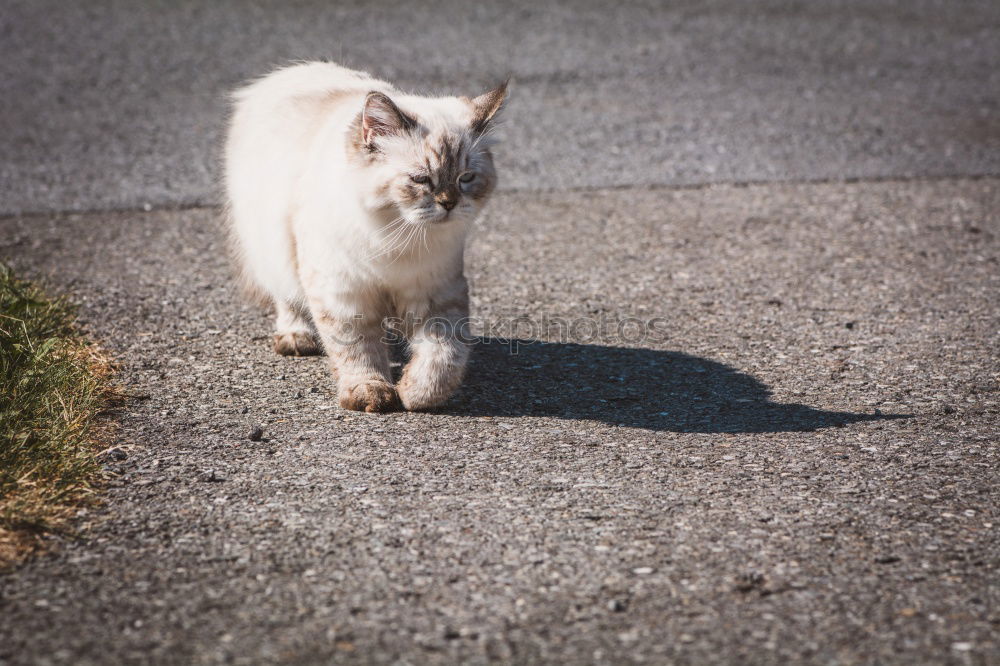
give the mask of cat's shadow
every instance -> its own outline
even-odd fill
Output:
[[[827,427],[841,427],[854,422],[898,418],[909,416],[825,411],[802,405],[771,402],[769,388],[755,378],[720,363],[678,352],[541,341],[481,339],[474,346],[467,378],[459,394],[436,412],[456,415],[505,417],[540,416],[577,420],[589,420],[656,431],[704,433],[749,433],[809,431]]]

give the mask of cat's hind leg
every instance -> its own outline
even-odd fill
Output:
[[[302,308],[282,301],[276,301],[275,305],[277,313],[274,340],[274,349],[278,354],[286,356],[309,356],[321,354],[321,348],[308,315]]]

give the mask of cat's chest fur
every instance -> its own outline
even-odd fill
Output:
[[[392,316],[404,316],[403,310],[423,310],[422,303],[462,275],[465,234],[464,225],[459,224],[432,230],[409,229],[398,223],[387,225],[376,219],[377,224],[357,225],[356,217],[364,214],[346,201],[331,197],[323,197],[324,205],[313,211],[305,211],[294,219],[291,231],[294,241],[298,270],[305,288],[331,293],[351,291],[378,294],[378,299],[392,304]]]

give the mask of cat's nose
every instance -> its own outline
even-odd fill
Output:
[[[457,204],[457,200],[448,198],[438,199],[439,204],[448,211],[452,210]]]

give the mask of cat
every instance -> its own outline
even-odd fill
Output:
[[[507,98],[507,81],[477,97],[427,97],[402,93],[388,83],[332,63],[310,62],[282,68],[236,91],[224,155],[228,218],[234,247],[246,286],[276,309],[274,350],[281,355],[311,355],[326,351],[337,383],[338,403],[347,409],[371,412],[430,409],[441,404],[456,391],[462,380],[470,351],[462,328],[468,316],[468,288],[462,267],[466,233],[499,182],[491,152],[497,115]],[[410,355],[397,385],[393,384],[383,322],[390,319],[401,324]]]

